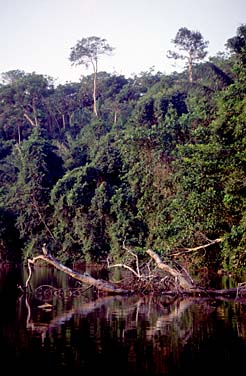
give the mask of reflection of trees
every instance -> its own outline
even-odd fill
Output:
[[[215,308],[211,306],[211,302],[207,302],[203,299],[198,299],[186,298],[184,299],[176,299],[174,303],[170,306],[166,312],[158,317],[156,321],[155,325],[148,330],[148,336],[152,337],[161,332],[161,333],[166,335],[170,335],[171,329],[175,329],[175,337],[178,338],[179,344],[180,342],[184,345],[194,333],[194,318],[192,314],[192,308],[194,305],[202,307],[203,313],[200,317],[201,321],[205,320],[211,313]],[[198,320],[196,320],[196,324],[199,324]]]
[[[177,295],[151,295],[139,297],[139,295],[127,296],[117,295],[103,296],[99,298],[96,292],[95,286],[89,286],[78,281],[72,283],[72,288],[68,283],[66,274],[52,268],[38,268],[32,277],[37,277],[32,287],[33,293],[25,296],[25,302],[27,313],[27,320],[26,325],[29,330],[40,334],[43,339],[51,329],[60,327],[77,315],[77,320],[79,316],[85,317],[99,309],[100,318],[106,318],[108,325],[118,326],[117,333],[117,337],[127,341],[128,336],[138,336],[140,332],[139,326],[142,325],[142,320],[148,323],[148,327],[143,329],[141,335],[150,340],[159,336],[169,337],[173,336],[178,344],[184,344],[193,336],[195,327],[193,323],[199,324],[203,321],[205,322],[215,308],[211,303],[211,298],[186,296],[185,298]],[[51,303],[50,311],[44,318],[44,311],[40,307],[37,311],[37,300]],[[217,307],[215,311],[219,314],[219,304],[222,308],[222,302],[227,300],[232,301],[230,297],[226,297],[223,292],[221,297],[216,296]],[[239,322],[236,329],[241,337],[245,336],[246,330],[243,322]],[[245,286],[243,285],[237,293],[236,301],[239,303],[243,301],[242,291]],[[50,280],[53,285],[55,277],[55,285],[62,286],[62,288],[41,284]],[[44,274],[44,269],[50,271],[50,276]],[[82,275],[88,277],[86,273]],[[121,320],[121,324],[116,323]],[[72,278],[70,282],[75,280]],[[226,317],[226,313],[222,316]]]
[[[175,330],[177,339],[185,344],[188,338],[192,336],[194,327],[193,324],[193,318],[191,314],[191,307],[198,303],[201,304],[203,311],[200,320],[206,320],[206,317],[215,309],[211,307],[209,302],[205,303],[204,299],[200,300],[190,298],[184,299],[165,298],[165,299],[142,298],[115,296],[105,296],[89,301],[80,302],[77,306],[73,303],[73,308],[57,313],[52,305],[42,305],[38,308],[48,309],[53,317],[49,322],[43,322],[40,320],[34,321],[32,313],[32,303],[27,294],[25,297],[25,304],[27,311],[26,325],[27,329],[40,334],[43,341],[48,332],[52,329],[57,328],[73,318],[76,314],[85,317],[91,313],[103,307],[105,308],[104,314],[110,326],[116,319],[126,322],[120,334],[122,339],[126,338],[137,330],[139,324],[143,320],[150,323],[146,331],[147,340],[159,334],[167,336],[170,335],[172,330]]]
[[[199,352],[200,343],[207,340],[215,330],[216,321],[225,318],[225,325],[231,325],[233,331],[245,339],[246,326],[243,320],[245,307],[235,303],[219,302],[191,297],[183,299],[163,296],[158,297],[120,296],[103,296],[93,300],[87,295],[73,298],[69,297],[70,304],[59,297],[48,301],[52,306],[50,311],[45,313],[42,308],[41,300],[36,298],[32,293],[22,297],[26,314],[26,327],[34,336],[42,338],[42,344],[48,352],[58,348],[57,341],[62,340],[68,350],[66,357],[73,356],[80,361],[86,361],[90,357],[89,352],[98,354],[109,360],[112,355],[109,349],[116,347],[116,352],[120,360],[119,351],[127,356],[129,367],[140,367],[139,373],[147,374],[146,369],[151,375],[151,369],[147,368],[153,363],[160,375],[169,373],[168,364],[172,364],[180,361],[179,357],[186,347],[195,352]],[[235,313],[240,313],[241,319],[229,321],[231,307]],[[141,354],[151,354],[149,359],[145,361]],[[141,357],[141,364],[137,363]]]
[[[32,310],[31,305],[28,300],[28,296],[26,294],[25,299],[25,304],[27,311],[26,325],[27,329],[40,334],[43,341],[48,332],[52,329],[59,327],[67,321],[71,320],[72,317],[77,314],[84,316],[86,316],[90,313],[104,305],[116,300],[118,297],[108,296],[102,298],[98,298],[97,300],[81,304],[79,307],[73,308],[67,311],[65,311],[59,314],[54,316],[48,323],[40,322],[34,322],[32,318]]]

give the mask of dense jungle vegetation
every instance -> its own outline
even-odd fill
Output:
[[[80,82],[69,82],[55,86],[53,78],[42,75],[16,70],[3,73],[0,88],[0,252],[1,260],[19,262],[39,252],[45,241],[51,253],[66,264],[83,260],[97,262],[106,260],[109,256],[113,259],[120,259],[124,253],[123,244],[142,256],[149,247],[166,259],[174,254],[193,269],[208,267],[215,271],[240,272],[246,265],[246,25],[240,25],[234,37],[226,41],[227,53],[219,53],[206,61],[190,60],[182,73],[166,74],[150,70],[130,78],[97,70],[97,56],[93,68],[93,73],[83,77]],[[86,63],[78,57],[80,43],[71,50],[70,62]],[[174,44],[182,43],[185,51],[184,40],[177,34]],[[211,243],[211,247],[199,248],[196,252],[190,249]],[[109,45],[105,44],[102,53],[111,51]],[[178,54],[170,53],[170,57],[179,58]],[[103,40],[95,38],[94,42],[99,43]]]

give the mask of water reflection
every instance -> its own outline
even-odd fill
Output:
[[[50,373],[55,370],[72,371],[83,371],[84,375],[97,373],[120,375],[170,375],[206,373],[213,371],[219,374],[239,371],[244,364],[244,356],[246,352],[246,306],[236,301],[218,301],[206,299],[176,299],[169,297],[143,297],[99,296],[92,290],[85,286],[77,285],[62,273],[51,268],[41,268],[36,270],[31,281],[32,291],[27,294],[11,295],[10,291],[14,292],[14,284],[21,278],[25,280],[25,273],[1,273],[2,310],[4,314],[1,323],[2,365],[8,367],[9,371],[13,368],[25,373],[36,369],[40,372]],[[42,294],[40,288],[41,284],[43,287]],[[8,286],[11,280],[12,287]]]

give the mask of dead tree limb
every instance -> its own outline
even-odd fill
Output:
[[[172,253],[170,255],[171,257],[176,256],[178,256],[182,254],[186,254],[188,253],[197,251],[202,249],[202,250],[208,247],[217,243],[221,243],[222,242],[222,238],[218,238],[214,240],[209,242],[209,243],[199,246],[191,248],[184,247],[181,251]]]
[[[237,300],[241,299],[245,299],[246,295],[246,282],[240,283],[237,288],[223,289],[218,290],[212,289],[206,289],[195,285],[188,273],[183,274],[163,262],[159,256],[152,250],[148,249],[147,252],[155,261],[158,267],[162,270],[169,274],[177,280],[181,289],[181,293],[196,296],[202,296],[214,298],[220,298],[237,299]]]
[[[141,278],[141,275],[134,270],[134,269],[127,265],[122,263],[116,263],[118,264],[110,265],[108,263],[108,268],[112,268],[117,267],[124,268],[130,271],[132,272],[130,273],[133,273],[136,277]]]
[[[119,263],[112,265],[109,264],[109,260],[107,260],[108,268],[119,267],[124,268],[128,270],[133,274],[140,279],[142,277],[140,273],[139,265],[138,256],[130,250],[131,249],[126,248],[125,244],[123,242],[123,250],[124,248],[127,252],[128,253],[135,258],[136,267],[136,271],[131,267],[124,263]]]
[[[161,289],[161,293],[171,295],[176,294],[197,296],[201,297],[204,296],[208,298],[225,297],[231,299],[246,299],[246,283],[239,284],[237,288],[216,290],[202,288],[196,285],[187,271],[183,268],[172,267],[162,261],[159,255],[149,248],[146,252],[155,262],[158,269],[164,271],[167,275],[165,278],[161,278],[156,274],[140,272],[140,268],[138,258],[134,253],[130,251],[131,256],[135,257],[137,272],[133,268],[121,263],[110,266],[113,267],[122,267],[127,269],[132,272],[133,275],[138,278],[138,286],[134,292],[132,283],[128,289],[118,287],[113,284],[101,279],[95,279],[87,273],[82,274],[67,267],[62,264],[47,252],[46,244],[43,244],[42,252],[44,253],[31,259],[28,259],[28,268],[29,274],[25,286],[27,288],[30,282],[33,268],[32,267],[37,261],[41,260],[49,264],[73,278],[87,285],[95,287],[96,289],[107,293],[108,294],[117,294],[119,295],[136,293],[142,285],[140,284],[145,282],[144,289],[152,280],[156,281]],[[163,282],[168,276],[175,281],[174,285],[174,289],[167,288]],[[153,287],[158,286],[154,282]]]
[[[45,255],[44,254],[36,256],[32,259],[28,259],[28,263],[29,275],[25,285],[27,289],[31,278],[32,272],[31,265],[34,265],[37,261],[41,260],[51,265],[57,269],[65,273],[71,277],[85,284],[92,286],[101,291],[105,292],[109,294],[125,294],[130,293],[130,291],[117,287],[111,284],[104,280],[100,279],[96,279],[91,276],[87,273],[82,274],[75,271],[67,267],[62,264],[52,256],[49,254]]]
[[[145,252],[152,258],[153,258],[157,265],[159,269],[160,269],[166,272],[170,275],[175,278],[175,279],[178,283],[178,285],[181,289],[189,291],[189,290],[193,290],[194,288],[195,287],[191,277],[187,278],[187,276],[184,276],[182,273],[171,267],[162,261],[158,254],[156,254],[153,250],[149,249]]]

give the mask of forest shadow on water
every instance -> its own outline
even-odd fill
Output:
[[[17,288],[18,284],[24,285],[27,277],[26,267],[16,269],[0,269],[1,305],[1,364],[3,369],[31,374],[35,372],[49,374],[59,371],[82,371],[84,375],[98,374],[115,375],[161,375],[202,374],[215,373],[228,375],[232,372],[242,373],[246,351],[246,303],[242,301],[205,298],[179,298],[168,296],[117,296],[98,294],[94,289],[73,280],[65,274],[50,267],[36,267],[30,282],[31,290],[25,293]]]

